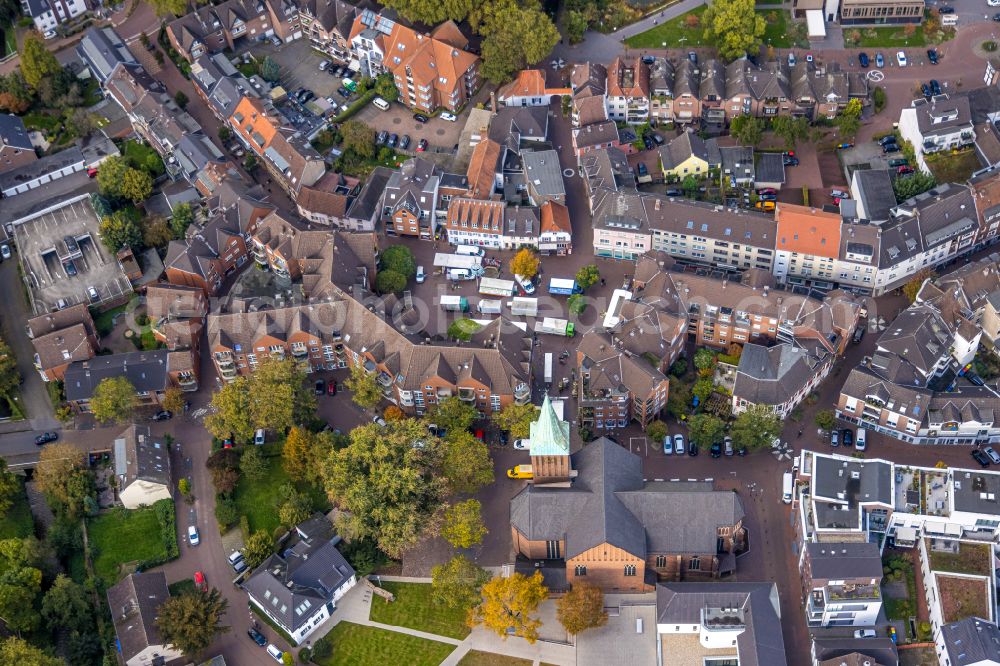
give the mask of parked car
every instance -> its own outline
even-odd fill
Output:
[[[447,112],[443,112],[440,116],[441,119],[451,122],[457,122],[457,117],[453,114]]]
[[[416,150],[418,152],[425,152],[428,147],[428,141],[423,138],[419,140]]]
[[[675,188],[670,188],[666,190],[666,196],[671,197],[677,197],[682,196],[682,190]]]
[[[206,593],[208,589],[207,582],[204,575],[201,571],[196,571],[193,578],[195,586],[200,590]]]
[[[255,430],[254,441],[254,445],[259,446],[265,444],[265,431],[262,427]]]
[[[908,165],[908,160],[904,158],[895,158],[888,160],[888,167],[896,167]]]
[[[646,150],[652,150],[655,146],[655,142],[650,135],[646,134],[642,138],[643,143]]]
[[[883,55],[878,51],[875,56],[875,64],[877,68],[884,68],[884,60]]]
[[[411,139],[409,135],[404,135],[400,138],[399,145],[400,150],[404,150],[408,148],[411,142]]]
[[[763,188],[757,190],[757,194],[761,196],[766,195],[776,195],[778,191],[773,188]]]
[[[841,431],[842,438],[842,442],[845,447],[849,447],[853,446],[853,442],[854,438],[853,432],[850,428],[846,428]]]
[[[280,38],[276,36],[272,36],[270,39],[271,44],[276,47],[282,46],[282,42]]]
[[[197,527],[191,524],[188,528],[188,540],[191,546],[197,546],[200,542],[200,536]]]
[[[783,158],[783,166],[795,166],[799,165],[799,159],[796,157],[791,157],[787,156]]]
[[[427,123],[429,119],[426,115],[419,113],[415,113],[413,116],[414,120],[420,123]]]
[[[938,95],[942,94],[942,89],[940,83],[936,80],[931,79],[929,83],[931,90],[933,95]]]
[[[721,457],[722,453],[722,449],[721,445],[717,442],[713,442],[710,447],[710,454],[712,458],[717,458]]]
[[[376,140],[376,145],[384,145],[388,138],[388,132],[383,130],[378,133]]]
[[[325,395],[325,384],[324,380],[320,379],[315,382],[315,395]]]
[[[977,462],[984,468],[990,466],[990,461],[988,457],[981,451],[977,449],[971,450],[971,455],[974,459]]]
[[[1000,22],[1000,13],[997,13],[992,16],[992,20],[996,22]]]
[[[852,340],[854,344],[860,344],[865,334],[866,328],[862,325],[856,328],[854,332]]]
[[[839,189],[831,189],[830,197],[843,199],[844,198],[850,198],[850,193]]]
[[[774,211],[776,205],[775,201],[771,200],[761,200],[756,203],[755,206],[756,209],[761,211],[768,212]]]
[[[266,649],[268,654],[277,662],[283,664],[283,652],[273,644],[269,644]]]
[[[426,274],[423,266],[418,266],[416,273],[416,283],[423,283],[426,279]]]
[[[68,277],[72,277],[77,276],[78,272],[73,261],[72,260],[68,260],[63,262],[63,266],[66,274]]]
[[[688,455],[692,457],[696,457],[699,453],[698,447],[693,441],[689,441],[688,446]]]
[[[915,172],[914,168],[907,165],[897,167],[897,176],[903,176],[912,174]]]
[[[831,432],[831,446],[835,447],[839,447],[840,444],[839,439],[839,433],[836,429]]]
[[[889,143],[891,144],[886,144],[882,146],[883,154],[888,154],[895,153],[901,151],[898,145],[894,143]]]
[[[253,628],[252,628],[247,631],[248,636],[260,647],[264,647],[267,645],[267,641],[265,637],[260,632]]]
[[[789,53],[787,58],[789,67],[794,67],[796,64],[796,57],[794,53]]]
[[[759,201],[770,202],[776,202],[776,195],[772,194],[762,194],[758,196]]]
[[[35,437],[35,445],[43,445],[47,443],[57,441],[58,439],[58,434],[55,432],[45,432]]]
[[[927,83],[922,83],[921,86],[921,92],[925,99],[930,100],[931,96],[931,90]]]
[[[733,441],[731,437],[727,435],[724,439],[724,454],[731,457],[735,453],[733,445]]]
[[[907,58],[905,52],[899,50],[896,55],[897,65],[904,68],[907,64]]]
[[[372,418],[372,422],[380,427],[384,427],[386,426],[386,422],[385,421],[381,416],[376,415]]]
[[[87,292],[88,296],[92,303],[96,303],[100,301],[100,296],[95,287],[91,286],[87,288]]]
[[[164,421],[168,420],[172,418],[172,412],[165,410],[159,410],[152,418],[153,421]]]
[[[860,67],[866,68],[869,66],[870,62],[868,55],[863,52],[858,55]]]
[[[530,446],[530,440],[526,439],[516,439],[513,444],[513,448],[516,450],[529,450]]]
[[[869,629],[859,629],[854,631],[854,639],[875,638],[877,634],[875,630]]]
[[[893,134],[889,134],[878,139],[878,143],[880,146],[884,146],[888,144],[893,144],[897,143],[897,137]]]
[[[386,145],[390,148],[395,148],[398,143],[399,138],[396,133],[391,133],[388,138]]]
[[[951,14],[955,13],[954,7],[948,6],[940,6],[938,9],[938,13],[942,15]]]
[[[985,454],[993,464],[1000,464],[1000,455],[991,447],[986,447],[983,451]]]

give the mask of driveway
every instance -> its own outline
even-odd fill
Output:
[[[370,104],[353,117],[377,131],[384,131],[402,136],[409,135],[412,141],[408,152],[413,154],[420,139],[426,139],[432,151],[452,153],[459,140],[464,125],[465,115],[461,116],[458,121],[452,122],[436,117],[430,118],[427,123],[420,123],[413,119],[413,112],[399,103],[392,103],[388,111],[383,111]]]

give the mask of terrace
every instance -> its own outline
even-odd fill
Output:
[[[898,512],[921,515],[948,516],[950,509],[948,475],[944,470],[915,469],[900,467],[895,470],[895,487],[894,510]]]
[[[954,622],[972,616],[987,618],[992,617],[989,607],[989,595],[988,580],[983,579],[965,578],[939,574],[934,574],[939,592],[944,623]]]
[[[989,576],[991,571],[991,549],[990,545],[955,541],[956,540],[930,538],[929,543],[930,570],[937,572],[945,572],[984,576]]]

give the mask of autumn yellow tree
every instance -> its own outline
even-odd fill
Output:
[[[604,610],[604,604],[603,593],[600,588],[588,583],[574,583],[572,589],[557,601],[557,617],[567,632],[576,635],[587,629],[603,626],[607,620],[607,614]]]
[[[915,302],[917,296],[925,280],[929,279],[933,279],[936,275],[932,269],[928,268],[923,268],[906,283],[903,287],[903,292],[910,303]]]
[[[527,248],[524,248],[517,252],[515,256],[510,260],[509,267],[511,272],[528,279],[532,279],[537,275],[540,263],[539,259],[535,252]]]
[[[488,531],[483,522],[481,515],[481,503],[474,498],[445,507],[443,514],[443,523],[441,534],[451,545],[457,548],[468,548],[481,542]]]
[[[403,420],[406,416],[399,407],[395,405],[388,405],[383,412],[383,416],[386,421],[396,421]]]
[[[524,638],[532,644],[538,639],[538,630],[542,623],[538,618],[531,616],[548,596],[548,589],[544,586],[541,572],[537,571],[530,577],[516,572],[507,578],[499,576],[492,579],[482,587],[482,603],[470,610],[468,623],[472,628],[481,624],[504,638],[511,634]]]
[[[166,410],[175,414],[182,413],[185,402],[183,393],[178,387],[170,387],[165,391],[160,405]]]
[[[282,452],[282,459],[283,467],[290,478],[296,481],[318,481],[320,477],[320,453],[317,439],[314,434],[304,428],[294,426],[288,433]]]
[[[84,498],[90,495],[93,489],[93,478],[84,466],[84,453],[71,443],[55,443],[46,445],[41,452],[35,475],[37,488],[45,495],[50,504],[56,512],[73,518],[79,517],[83,510]]]

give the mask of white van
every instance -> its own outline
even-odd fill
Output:
[[[941,25],[946,27],[951,26],[956,26],[958,23],[958,14],[946,14],[941,16],[940,15]]]
[[[515,279],[520,287],[523,289],[526,294],[534,294],[535,290],[535,287],[532,281],[523,276],[515,274]]]
[[[418,266],[416,274],[416,283],[423,283],[426,279],[426,274],[423,266]]]
[[[457,245],[456,248],[455,254],[466,256],[477,256],[481,257],[484,255],[484,251],[480,246],[466,245]]]
[[[254,444],[259,446],[265,444],[265,430],[261,428],[257,428],[255,432],[254,440]]]
[[[447,270],[447,279],[458,281],[470,280],[474,277],[472,273],[469,269],[457,268],[453,268]]]
[[[283,652],[279,649],[273,644],[269,644],[266,649],[267,653],[274,659],[279,663],[283,663]]]
[[[783,492],[782,501],[787,504],[791,504],[793,496],[793,476],[791,472],[785,472],[783,475]]]
[[[376,97],[372,102],[374,106],[383,111],[389,110],[390,106],[387,101],[380,97]]]
[[[866,429],[862,427],[858,427],[856,432],[855,445],[856,450],[860,451],[864,451],[866,448]]]

